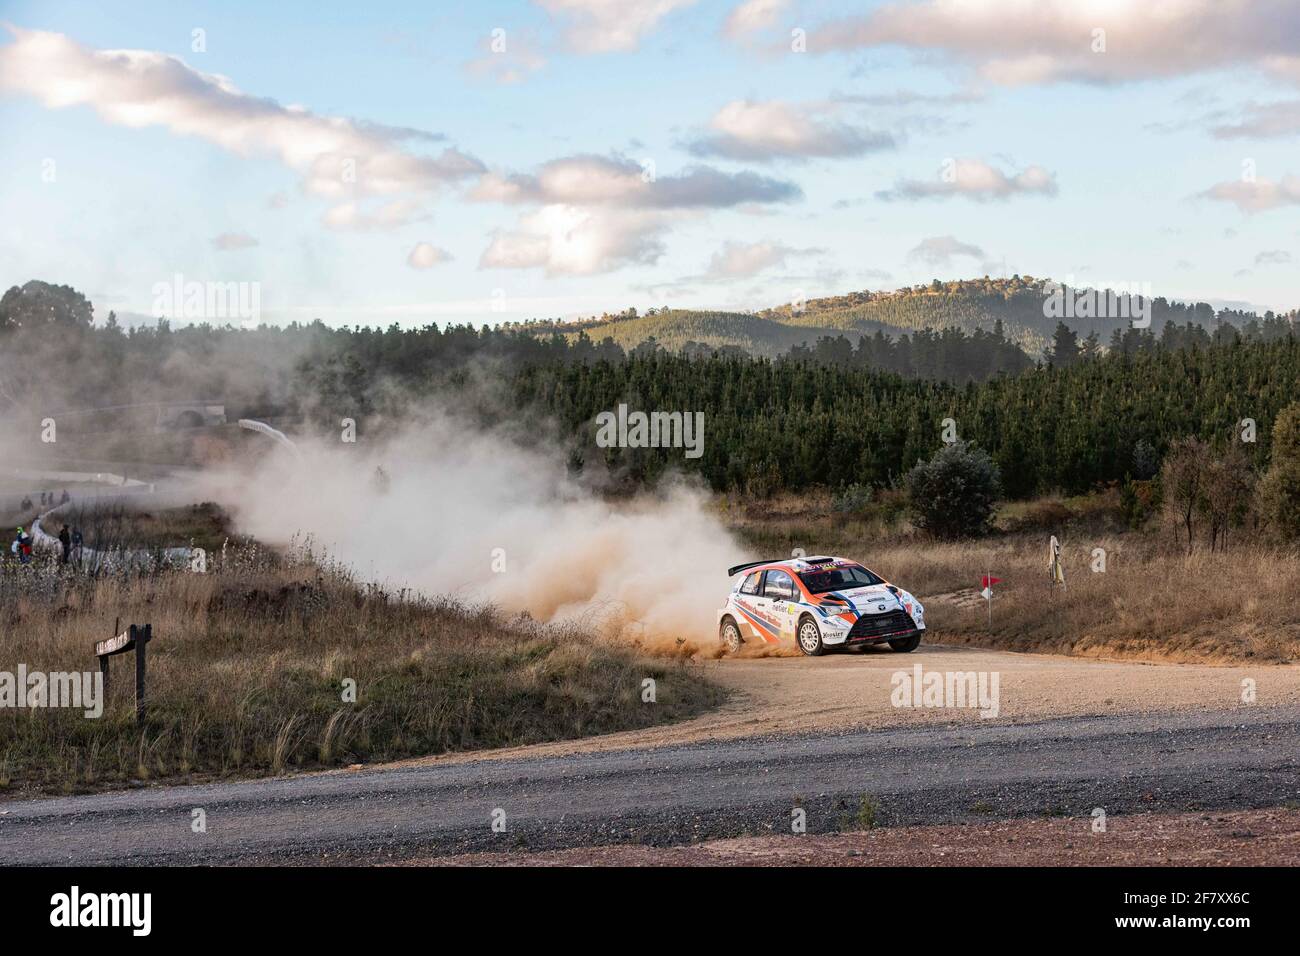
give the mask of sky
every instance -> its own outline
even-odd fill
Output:
[[[257,292],[257,321],[376,325],[568,318],[664,306],[745,310],[858,290],[880,290],[944,279],[1023,274],[1093,285],[1129,284],[1170,298],[1285,310],[1300,307],[1300,6],[1291,0],[919,0],[889,3],[781,0],[502,0],[362,4],[0,1],[0,285],[36,279],[71,285],[92,298],[97,316],[183,314],[162,287],[240,283]]]

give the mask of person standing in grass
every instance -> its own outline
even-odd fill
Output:
[[[72,537],[68,525],[64,523],[58,537],[62,548],[61,557],[61,563],[66,565],[69,561],[72,544]]]
[[[71,537],[71,559],[73,563],[79,565],[82,557],[83,541],[83,535],[79,528],[73,527]]]
[[[29,564],[31,560],[32,550],[31,537],[27,534],[22,526],[17,527],[17,534],[11,546],[11,553],[15,554],[21,564]]]

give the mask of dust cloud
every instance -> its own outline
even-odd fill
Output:
[[[579,622],[602,634],[619,636],[650,647],[713,648],[717,613],[729,584],[725,569],[747,553],[710,509],[707,494],[684,483],[672,483],[633,499],[607,500],[568,474],[560,451],[522,447],[505,433],[475,431],[451,414],[438,413],[376,447],[374,441],[299,440],[299,456],[286,453],[269,440],[254,466],[212,475],[206,492],[230,510],[239,529],[273,545],[304,534],[366,579],[473,602],[488,602],[511,614],[525,612],[543,622]]]

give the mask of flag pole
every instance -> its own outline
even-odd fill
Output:
[[[986,590],[988,595],[987,599],[988,621],[988,625],[991,633],[991,604],[993,592],[992,591],[992,583],[991,566],[990,566],[986,576],[987,584]]]

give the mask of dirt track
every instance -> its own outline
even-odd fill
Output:
[[[713,661],[705,664],[707,676],[733,691],[729,702],[714,712],[677,724],[574,741],[494,751],[493,757],[552,755],[723,739],[765,734],[908,726],[969,721],[989,723],[972,710],[895,709],[890,700],[892,674],[921,665],[925,671],[997,671],[1000,676],[1000,714],[995,723],[1071,716],[1157,713],[1186,710],[1229,710],[1242,707],[1242,681],[1254,680],[1257,706],[1300,705],[1300,665],[1220,666],[1107,661],[924,644],[913,654],[898,654],[883,648],[811,658],[797,656]],[[457,762],[482,756],[457,754],[407,763]]]
[[[293,777],[0,804],[0,861],[40,863],[378,862],[470,853],[552,851],[621,843],[668,846],[788,830],[792,807],[806,810],[809,834],[858,829],[866,800],[880,807],[872,822],[889,828],[955,824],[1016,827],[1035,818],[1064,816],[1085,827],[1094,808],[1102,806],[1115,822],[1138,813],[1215,812],[1284,808],[1300,804],[1300,667],[1223,668],[1098,662],[931,647],[910,656],[891,654],[719,662],[711,672],[737,692],[724,710],[674,727],[574,742]],[[1000,717],[984,721],[971,711],[895,709],[889,703],[890,676],[919,663],[927,670],[997,670],[1002,676]],[[1277,863],[1293,857],[1294,815],[1282,815],[1276,840],[1258,843],[1262,859]],[[1258,703],[1247,706],[1240,701],[1243,678],[1257,681]],[[190,823],[195,808],[206,811],[207,833],[194,834]],[[499,812],[506,829],[491,828]]]
[[[528,853],[485,853],[407,861],[407,865],[544,866],[1050,866],[1089,865],[1142,866],[1300,866],[1300,809],[1274,809],[1219,813],[1137,814],[1108,820],[1105,830],[1095,831],[1092,818],[1023,819],[963,824],[889,828],[847,833],[741,837],[673,847],[617,845]]]

